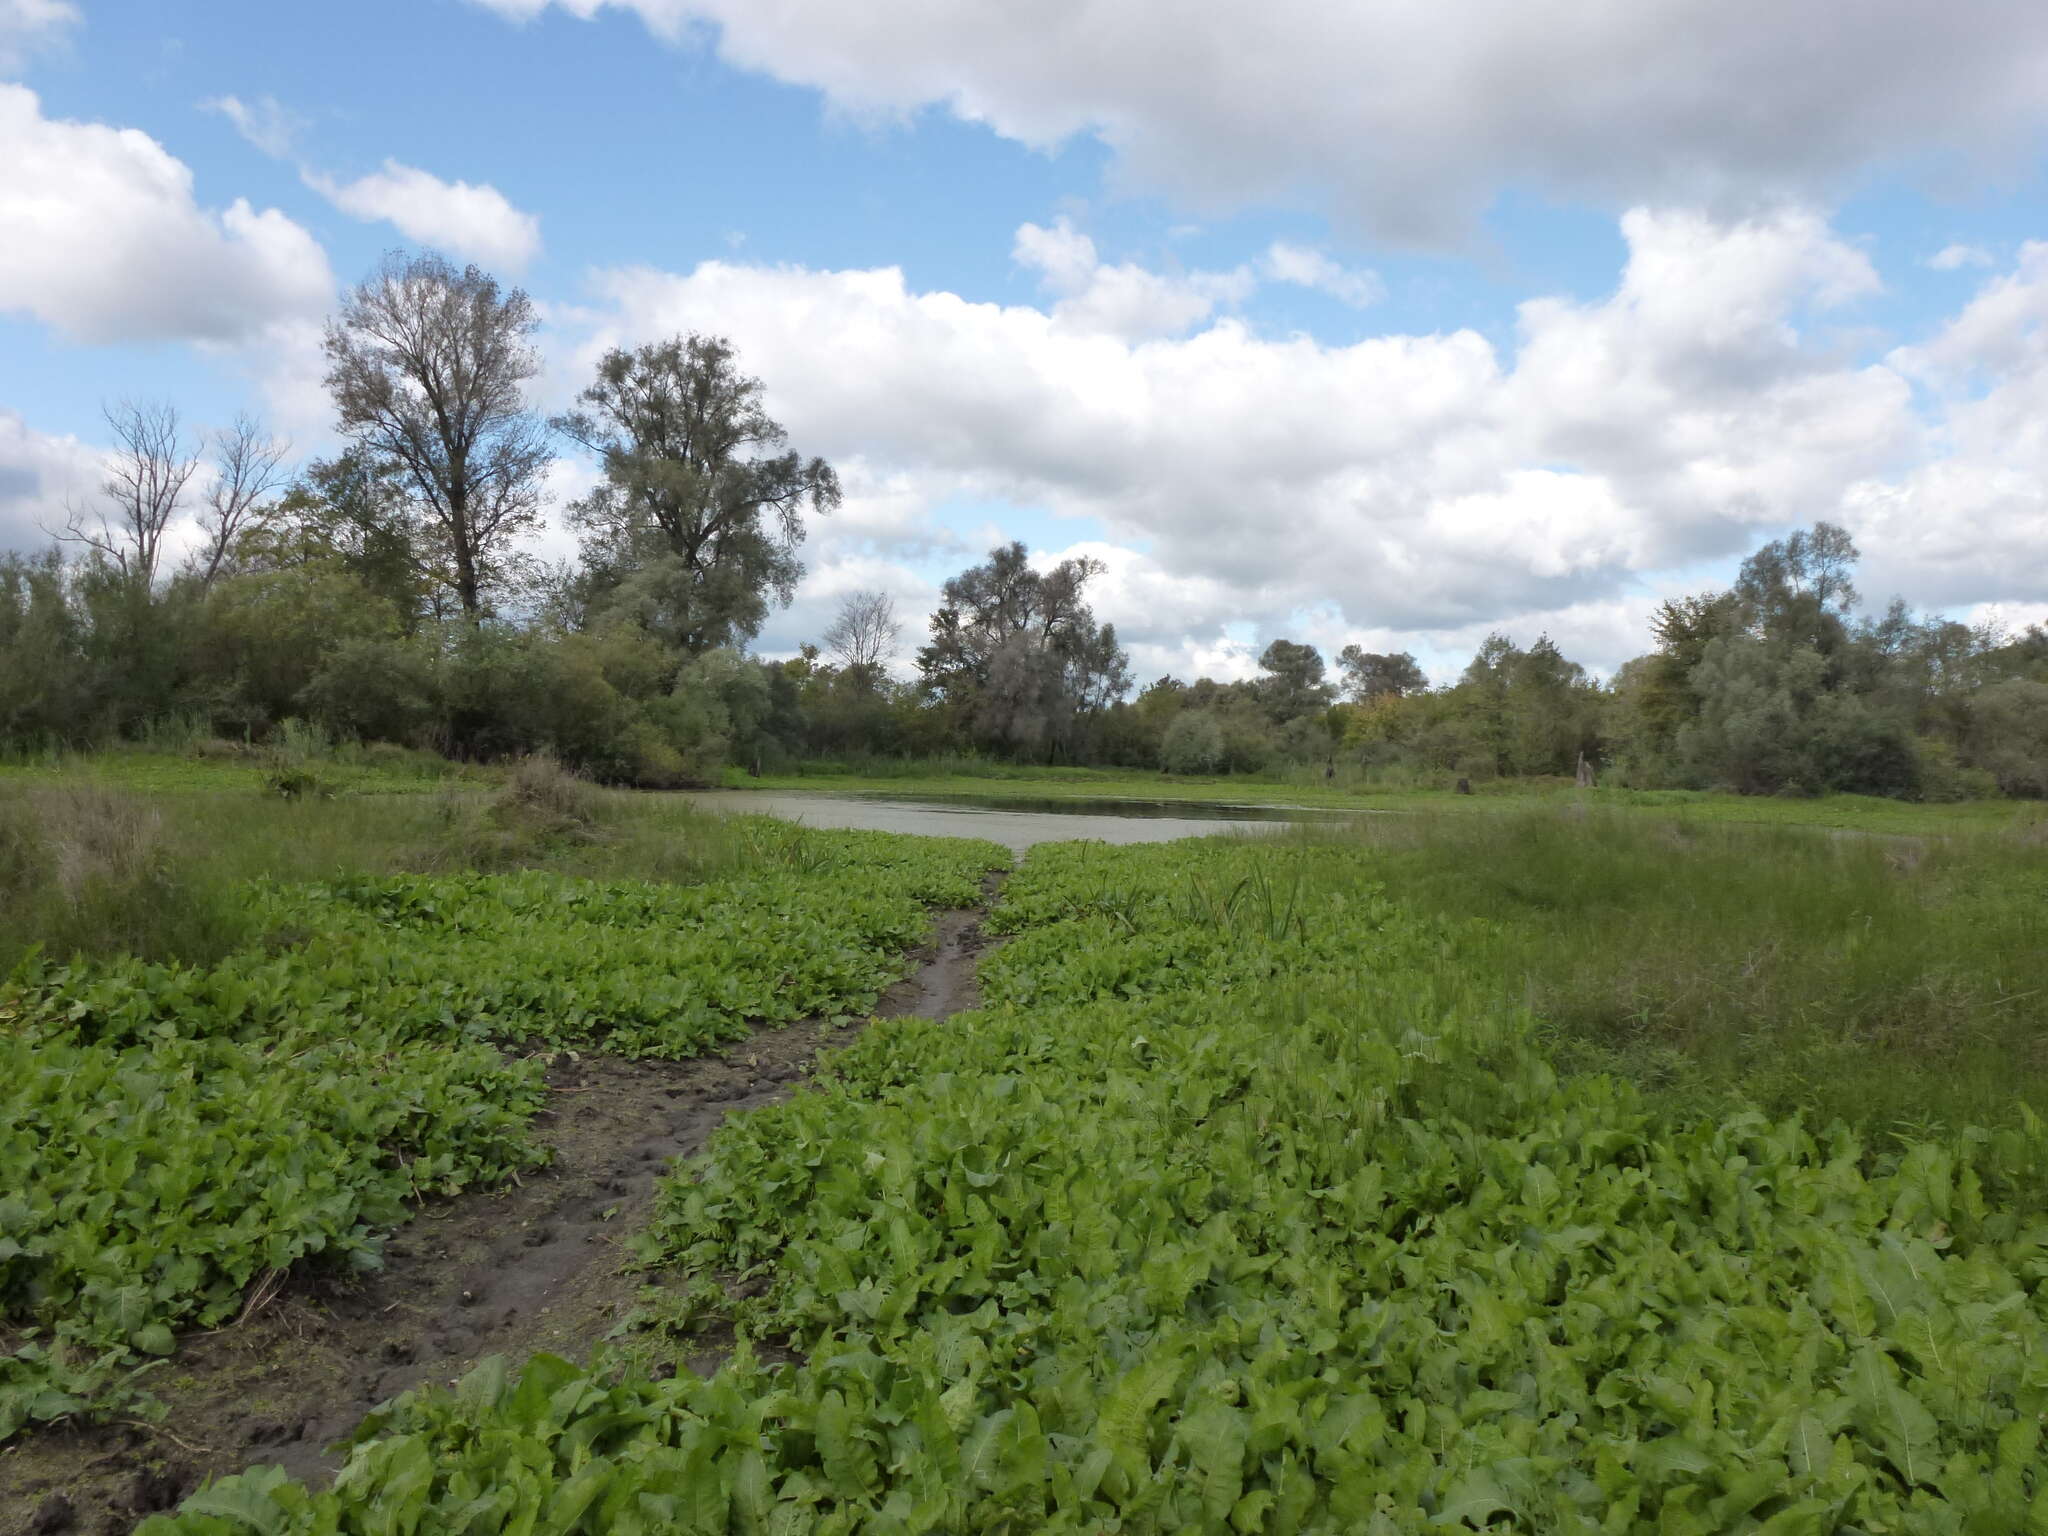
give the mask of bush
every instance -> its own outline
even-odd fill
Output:
[[[1176,716],[1165,732],[1161,748],[1162,766],[1166,772],[1174,774],[1209,774],[1217,772],[1225,762],[1225,748],[1222,730],[1214,715],[1206,711],[1188,711]]]
[[[2048,796],[2048,684],[2022,679],[2012,679],[1985,687],[1972,703],[1967,752],[1972,765],[1989,774],[2003,794],[2030,797]]]
[[[588,830],[598,818],[599,794],[589,783],[566,769],[551,753],[541,752],[522,757],[493,801],[493,809],[500,819],[563,832]]]

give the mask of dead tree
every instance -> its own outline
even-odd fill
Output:
[[[113,563],[124,574],[146,586],[154,583],[164,538],[200,460],[183,433],[179,412],[172,404],[125,402],[102,409],[115,442],[95,506],[68,505],[66,526],[54,535],[61,541],[80,545]]]

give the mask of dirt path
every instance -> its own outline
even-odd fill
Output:
[[[327,1447],[377,1405],[422,1382],[452,1382],[486,1354],[582,1356],[632,1311],[642,1282],[622,1272],[629,1238],[644,1226],[669,1159],[696,1153],[727,1114],[776,1102],[791,1094],[820,1052],[848,1041],[859,1028],[805,1022],[759,1032],[721,1057],[678,1063],[591,1058],[557,1065],[535,1132],[556,1149],[555,1162],[512,1189],[443,1201],[422,1210],[385,1245],[386,1269],[360,1285],[292,1286],[240,1327],[188,1338],[148,1385],[171,1409],[161,1428],[134,1422],[28,1434],[0,1451],[0,1531],[46,1536],[127,1532],[145,1514],[172,1509],[201,1482],[257,1464],[278,1464],[305,1480],[324,1480],[341,1462]],[[917,969],[883,996],[878,1015],[940,1018],[977,1006],[982,909],[938,912],[932,941],[911,956]],[[983,895],[991,898],[1001,876],[990,876]]]

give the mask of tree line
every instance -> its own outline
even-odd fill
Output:
[[[1401,782],[1573,773],[1581,761],[1626,784],[1928,796],[2048,793],[2048,632],[2006,637],[1905,609],[1859,616],[1852,541],[1825,522],[1758,550],[1730,589],[1664,603],[1648,651],[1601,684],[1552,644],[1489,636],[1455,683],[1432,688],[1412,656],[1274,640],[1250,681],[1158,679],[1135,693],[1128,655],[1087,602],[1101,565],[1075,558],[1040,571],[1013,542],[947,581],[908,679],[889,672],[904,629],[886,594],[851,593],[826,631],[786,663],[748,654],[771,609],[793,599],[807,523],[841,503],[833,467],[793,449],[725,339],[693,334],[605,354],[571,411],[546,420],[532,406],[537,316],[526,294],[432,254],[395,252],[345,296],[323,339],[340,452],[286,472],[290,449],[249,416],[198,442],[170,404],[126,402],[107,411],[113,449],[97,496],[71,507],[45,552],[0,559],[0,742],[15,752],[134,738],[172,720],[227,738],[259,742],[296,720],[339,737],[486,760],[546,749],[604,781],[658,787],[710,781],[733,761],[755,768],[952,754],[1207,774],[1288,769]],[[549,567],[526,551],[543,514],[545,476],[565,445],[595,463],[598,485],[566,509],[578,555]]]

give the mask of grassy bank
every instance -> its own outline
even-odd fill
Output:
[[[0,777],[0,975],[36,945],[56,956],[133,954],[160,960],[209,960],[251,937],[250,883],[324,880],[346,875],[449,874],[540,868],[571,875],[697,881],[743,867],[755,858],[761,833],[696,811],[678,799],[602,790],[562,774],[544,762],[482,778],[446,777],[421,792],[388,793],[378,787],[283,797],[247,765],[123,755],[85,760],[76,771],[20,770]],[[173,785],[154,788],[161,768]]]
[[[1254,777],[1186,778],[1139,770],[1036,768],[995,765],[967,774],[946,763],[922,774],[910,763],[901,774],[845,773],[817,770],[757,777],[730,770],[724,787],[737,790],[778,790],[990,800],[1130,799],[1455,815],[1477,815],[1582,806],[1654,813],[1661,818],[1691,821],[1842,828],[1915,835],[1995,829],[2048,819],[2048,806],[2004,800],[1923,804],[1865,796],[1759,797],[1700,791],[1579,790],[1565,781],[1500,780],[1481,783],[1470,796],[1435,788],[1384,788],[1365,783],[1325,782],[1310,772],[1291,778]]]

